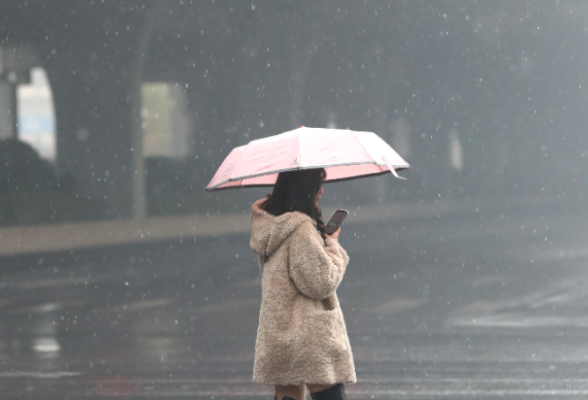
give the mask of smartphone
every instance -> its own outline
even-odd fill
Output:
[[[325,231],[327,235],[330,235],[339,229],[343,221],[347,216],[349,212],[347,210],[341,209],[337,209],[333,214],[330,219],[327,223],[325,227]]]

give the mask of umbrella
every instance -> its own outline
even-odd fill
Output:
[[[396,171],[412,168],[388,144],[373,132],[318,128],[301,127],[281,134],[252,141],[246,145],[234,148],[223,162],[206,188],[207,191],[246,187],[271,186],[275,184],[278,173],[295,170],[318,168],[325,168],[327,173],[326,182],[347,180],[390,173],[401,180]]]

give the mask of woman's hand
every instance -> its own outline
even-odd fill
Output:
[[[338,241],[339,234],[341,230],[341,228],[338,228],[337,230],[330,235],[327,235],[329,239],[330,238],[337,239]]]

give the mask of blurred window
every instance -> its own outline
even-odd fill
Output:
[[[31,78],[30,83],[17,85],[17,98],[18,138],[24,142],[28,143],[39,153],[42,158],[51,161],[55,161],[56,147],[55,116],[53,97],[47,76],[43,68],[33,68],[31,71]]]
[[[189,125],[185,105],[186,100],[184,91],[178,84],[168,83],[153,82],[142,84],[142,115],[143,137],[143,153],[145,157],[156,156],[162,156],[177,159],[185,158],[189,154],[188,137]]]

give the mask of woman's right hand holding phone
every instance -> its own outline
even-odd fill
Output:
[[[341,230],[341,228],[338,228],[337,230],[330,235],[326,235],[330,238],[337,239],[338,241],[339,234]]]

